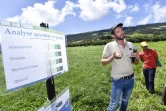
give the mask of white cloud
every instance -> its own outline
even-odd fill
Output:
[[[123,14],[116,14],[116,18],[118,18],[118,19],[123,17]]]
[[[56,2],[56,0],[54,1],[49,0],[44,4],[39,3],[35,3],[34,6],[27,6],[26,8],[22,8],[22,10],[21,14],[10,18],[7,18],[7,21],[25,23],[30,24],[38,26],[42,22],[48,23],[50,27],[51,26],[55,26],[59,24],[64,21],[67,15],[74,15],[75,17],[76,13],[74,11],[75,8],[79,8],[80,10],[80,15],[79,15],[81,19],[89,21],[98,19],[103,17],[104,16],[105,16],[111,12],[113,12],[117,14],[115,15],[119,14],[126,9],[126,5],[124,1],[125,0],[113,0],[115,1],[109,0],[78,0],[78,4],[75,4],[69,1],[66,1],[66,3],[64,7],[60,10],[59,10],[53,7]]]
[[[126,18],[124,22],[125,26],[126,24],[127,26],[132,24],[132,19],[134,18],[129,16],[127,17]]]
[[[147,16],[143,19],[138,22],[139,25],[147,24],[149,22],[152,17],[153,16],[149,15]]]
[[[117,19],[124,17],[122,18],[127,18],[125,19],[126,23],[126,24],[131,25],[132,24],[131,21],[133,18],[134,17],[131,17],[128,15],[134,12],[138,12],[140,9],[139,5],[137,4],[133,5],[128,5],[126,10],[121,12],[122,13],[118,13],[114,16],[116,16],[116,18],[119,18]]]
[[[130,5],[126,8],[128,8],[128,12],[132,12],[130,13],[134,12],[138,12],[140,9],[139,5],[137,4],[133,5]]]
[[[157,2],[153,7],[152,5],[152,9],[154,16],[154,21],[157,22],[161,22],[166,20],[166,6],[159,6],[161,5]]]
[[[17,16],[11,18],[7,18],[8,21],[17,22],[26,23],[34,25],[39,26],[40,23],[43,22],[48,23],[50,27],[51,26],[55,26],[64,21],[66,16],[69,15],[75,15],[74,11],[73,10],[73,9],[78,6],[76,5],[71,2],[67,1],[63,9],[61,10],[55,9],[54,7],[54,3],[56,3],[56,1],[49,1],[44,4],[44,5],[39,3],[35,3],[33,7],[29,6],[25,8],[22,8],[22,12],[21,15],[17,15]]]
[[[126,9],[126,4],[125,6],[124,0],[117,0],[113,1],[107,0],[78,0],[78,4],[80,8],[81,12],[80,10],[80,18],[82,18],[84,20],[90,20],[88,21],[98,19],[108,14],[109,13],[110,13],[111,8],[113,12],[118,13],[119,13]]]
[[[145,10],[145,12],[148,12],[149,6],[150,8],[150,3],[147,3],[143,5],[143,6]]]
[[[126,9],[126,5],[124,1],[125,0],[116,0],[113,2],[109,2],[109,4],[108,4],[110,8],[112,8],[115,13],[119,13]]]
[[[131,8],[130,12],[136,12],[140,10],[139,6],[140,5],[136,4],[132,7]]]
[[[128,5],[127,8],[131,10],[133,7],[133,5]]]

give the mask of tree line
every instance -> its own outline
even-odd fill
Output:
[[[136,43],[144,41],[151,41],[155,42],[160,41],[165,41],[166,39],[166,23],[157,23],[155,24],[139,25],[140,26],[130,27],[124,27],[123,29],[125,33],[126,39],[131,42]],[[104,45],[109,42],[113,40],[111,36],[110,29],[106,29],[104,30],[103,30],[91,32],[76,34],[71,35],[67,35],[67,45],[68,47],[85,46],[94,45],[92,46],[99,45]]]

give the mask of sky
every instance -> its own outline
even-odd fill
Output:
[[[4,21],[17,22],[24,24],[28,24],[36,26],[39,26],[41,22],[48,23],[50,28],[57,31],[62,32],[66,35],[70,34],[85,33],[83,32],[96,31],[106,29],[110,29],[113,25],[119,23],[123,23],[125,27],[132,26],[147,24],[154,23],[161,23],[166,22],[166,0],[1,0],[0,5],[0,20]]]

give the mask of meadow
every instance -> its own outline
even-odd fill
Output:
[[[68,86],[70,91],[70,96],[72,107],[72,111],[106,111],[110,100],[110,95],[111,83],[110,72],[111,68],[110,65],[104,66],[101,65],[101,57],[104,45],[98,46],[73,47],[67,47],[67,55],[68,59],[69,71],[58,76],[54,78],[56,94],[60,92]],[[142,65],[141,61],[138,65],[133,65],[134,69],[135,77],[135,85],[131,96],[129,102],[127,111],[166,111],[166,106],[160,103],[163,91],[164,85],[166,82],[166,52],[165,47],[166,41],[162,41],[158,42],[149,42],[149,47],[157,51],[160,59],[163,66],[157,68],[155,82],[155,94],[149,94],[145,88],[144,77],[142,73]],[[46,86],[45,81],[25,87],[16,91],[12,92],[6,93],[3,66],[1,63],[0,68],[0,111],[35,111],[47,101],[47,97]],[[141,51],[140,43],[135,43],[136,46],[138,46],[138,51]]]

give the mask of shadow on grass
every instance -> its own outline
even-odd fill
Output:
[[[159,96],[162,96],[162,92],[157,90],[153,93]]]

